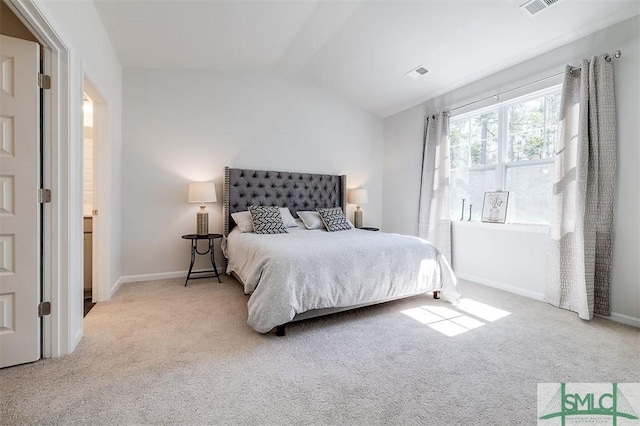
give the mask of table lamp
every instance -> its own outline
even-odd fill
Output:
[[[208,235],[208,212],[205,211],[205,203],[217,202],[216,192],[214,183],[208,182],[195,182],[189,184],[188,201],[191,202],[200,202],[200,209],[197,213],[196,220],[197,235]]]
[[[359,188],[350,190],[348,194],[347,201],[352,204],[356,204],[357,206],[354,212],[354,226],[357,228],[361,228],[363,224],[363,214],[360,205],[368,203],[368,195],[366,189]]]

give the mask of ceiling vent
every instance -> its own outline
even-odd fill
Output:
[[[414,79],[420,78],[428,73],[428,70],[421,65],[405,73],[408,76]]]
[[[560,0],[529,0],[520,6],[520,8],[523,12],[529,16],[533,16],[546,9],[559,1]]]

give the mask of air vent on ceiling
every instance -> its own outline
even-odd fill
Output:
[[[558,2],[560,0],[530,0],[519,6],[521,7],[519,8],[529,16],[533,16],[549,7]]]
[[[428,73],[428,70],[421,65],[405,73],[408,76],[414,79],[416,79],[425,75]]]

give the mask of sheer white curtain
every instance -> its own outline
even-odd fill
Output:
[[[611,253],[614,197],[616,181],[616,118],[614,92],[613,65],[603,56],[583,59],[581,69],[566,69],[562,93],[559,129],[555,158],[555,172],[553,190],[552,218],[550,229],[551,239],[545,296],[545,300],[558,307],[577,312],[582,319],[591,319],[594,313],[609,315],[609,280],[611,265]]]
[[[423,160],[420,195],[418,227],[418,236],[426,239],[435,245],[448,262],[451,263],[451,236],[449,170],[449,113],[442,113],[425,118],[425,124],[423,146]]]

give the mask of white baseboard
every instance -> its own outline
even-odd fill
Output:
[[[112,288],[110,289],[109,298],[110,299],[113,297],[116,292],[120,287],[123,282],[123,278],[121,276],[116,282]]]
[[[640,318],[637,318],[622,314],[612,312],[610,316],[595,315],[597,316],[606,319],[632,326],[640,329]]]
[[[456,276],[461,279],[484,285],[495,288],[526,297],[541,301],[544,301],[544,294],[535,292],[528,290],[523,289],[513,286],[485,279],[468,275],[456,273]]]
[[[464,274],[455,274],[458,278],[480,284],[495,288],[530,298],[540,301],[544,301],[544,294],[530,291],[509,285]],[[606,316],[596,315],[599,317],[639,328],[640,328],[640,318],[636,318],[631,316],[612,312],[610,316]]]
[[[145,274],[124,276],[120,279],[123,283],[127,283],[158,280],[178,278],[182,277],[186,277],[188,271],[175,271],[173,272],[169,272],[149,274]]]
[[[167,279],[182,278],[186,278],[188,271],[179,271],[159,273],[149,274],[133,275],[125,276],[121,277],[118,281],[119,283],[114,290],[115,291],[120,284],[127,283],[137,282],[158,280]],[[216,265],[221,277],[223,274],[222,269]],[[192,273],[203,272],[206,270],[193,270]]]

